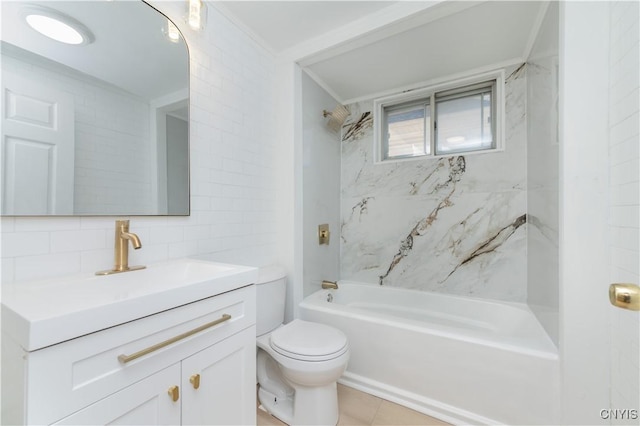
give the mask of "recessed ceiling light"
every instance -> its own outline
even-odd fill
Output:
[[[37,6],[29,5],[23,9],[22,14],[28,25],[36,31],[52,39],[63,43],[75,45],[91,43],[94,39],[92,34],[84,25],[72,18],[53,9]]]

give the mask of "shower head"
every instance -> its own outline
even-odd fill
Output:
[[[329,117],[329,120],[327,124],[330,129],[334,131],[338,131],[346,119],[350,114],[349,110],[344,106],[339,104],[335,107],[333,111],[323,110],[323,114],[324,118]]]

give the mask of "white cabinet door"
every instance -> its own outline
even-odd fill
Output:
[[[179,386],[180,372],[180,364],[175,364],[115,393],[55,423],[59,425],[86,425],[90,424],[129,425],[180,425],[181,409],[180,395],[175,402],[168,390],[173,386]],[[180,387],[178,392],[183,391]]]
[[[34,83],[10,72],[2,72],[2,136],[0,154],[0,166],[2,185],[2,213],[12,215],[73,214],[74,186],[74,101],[71,95],[48,86],[33,85]]]
[[[213,425],[256,424],[256,394],[255,390],[256,376],[255,369],[256,363],[255,326],[252,326],[182,361],[182,387],[183,391],[182,410],[182,424],[192,425]],[[199,375],[199,385],[196,390],[193,382],[197,381],[196,375]]]

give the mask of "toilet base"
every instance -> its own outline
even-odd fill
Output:
[[[322,386],[306,386],[293,383],[286,379],[280,367],[266,351],[258,349],[257,359],[258,399],[263,408],[273,416],[290,425],[337,425],[338,417],[337,385],[335,381]]]
[[[258,389],[258,399],[261,405],[267,412],[285,423],[290,425],[294,424],[293,419],[293,398],[290,397],[286,398],[281,398],[261,387]]]
[[[326,386],[318,387],[300,387],[296,388],[294,395],[283,398],[279,397],[263,388],[259,387],[258,396],[259,402],[265,410],[285,423],[289,425],[336,425],[339,417],[337,395],[337,386],[335,382]],[[322,404],[317,403],[322,400]]]

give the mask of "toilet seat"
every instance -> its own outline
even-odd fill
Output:
[[[341,331],[323,324],[309,322],[297,319],[284,326],[279,328],[271,333],[269,344],[272,349],[283,356],[303,361],[324,361],[336,358],[344,354],[348,349],[348,344],[346,336]]]

